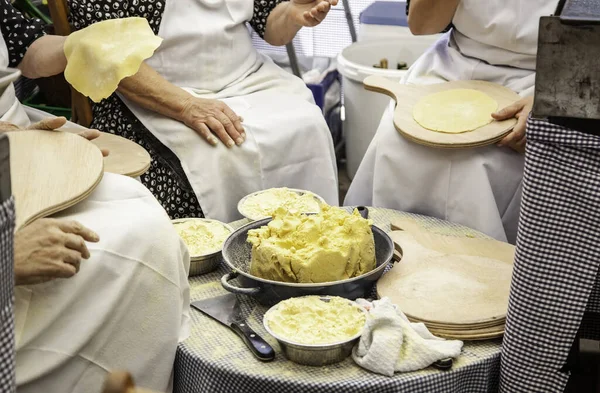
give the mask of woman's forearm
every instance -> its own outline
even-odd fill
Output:
[[[193,96],[184,90],[172,84],[165,79],[157,72],[143,62],[138,72],[132,76],[124,79],[119,83],[118,91],[131,101],[145,108],[179,121],[183,121],[183,114],[185,110],[186,104]]]
[[[50,35],[43,36],[36,40],[29,46],[23,59],[18,66],[24,76],[31,79],[53,76],[62,73],[65,69],[67,64],[67,60],[64,53],[64,44],[66,37]]]
[[[265,31],[264,40],[271,45],[276,46],[280,46],[285,45],[292,41],[295,36],[302,26],[297,23],[292,17],[290,12],[291,8],[290,2],[286,1],[277,5],[270,14],[267,19],[267,26]]]
[[[460,0],[411,0],[409,9],[408,22],[409,27],[412,33],[416,35],[421,35],[436,34],[442,32],[452,21]]]

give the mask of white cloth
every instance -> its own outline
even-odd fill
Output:
[[[390,208],[432,216],[469,226],[501,241],[515,242],[522,188],[521,181],[523,172],[524,158],[510,149],[494,146],[453,150],[429,148],[412,142],[399,135],[392,123],[393,105],[384,114],[376,134],[367,151],[348,192],[345,205],[368,205]],[[412,66],[401,83],[428,84],[456,80],[485,80],[506,86],[525,96],[533,94],[535,75],[535,57],[539,17],[551,14],[558,3],[554,0],[513,0],[486,2],[475,0],[462,0],[454,17],[455,29],[445,35]]]
[[[122,369],[130,371],[138,385],[163,392],[169,390],[177,343],[187,337],[189,328],[189,289],[187,278],[189,259],[187,249],[173,229],[169,219],[156,200],[143,185],[131,178],[107,173],[97,188],[86,200],[54,217],[76,220],[97,232],[101,239],[99,243],[88,244],[91,258],[82,262],[80,271],[74,277],[31,286],[16,287],[16,320],[17,384],[19,392],[74,392],[88,393],[99,392],[107,372]]]
[[[419,370],[427,367],[439,360],[458,357],[461,352],[463,345],[462,341],[442,339],[432,335],[423,323],[411,323],[406,317],[388,298],[384,298],[370,303],[362,299],[357,302],[370,308],[369,317],[358,344],[353,350],[353,359],[359,366],[376,373],[391,376],[396,372],[407,372]]]
[[[254,49],[244,22],[252,17],[254,3],[242,0],[167,0],[158,35],[165,40],[148,63],[169,81],[198,97],[223,100],[234,112],[243,117],[247,138],[241,146],[228,149],[221,143],[215,147],[209,145],[191,129],[179,122],[142,108],[122,97],[125,103],[134,114],[159,140],[176,154],[206,216],[226,222],[241,218],[236,208],[239,200],[247,194],[266,188],[284,186],[309,190],[321,196],[332,205],[338,205],[337,173],[332,139],[325,121],[308,90],[301,80],[285,72]]]

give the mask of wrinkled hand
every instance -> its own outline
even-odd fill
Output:
[[[325,19],[332,6],[338,5],[338,0],[290,0],[290,8],[292,17],[295,23],[301,26],[308,27],[314,27],[321,23]]]
[[[212,145],[217,145],[219,140],[228,147],[234,146],[235,144],[240,145],[245,141],[246,135],[242,123],[243,119],[236,114],[223,102],[218,100],[189,97],[184,104],[184,108],[182,112],[182,117],[184,124],[192,129]]]
[[[517,123],[510,133],[498,143],[498,146],[507,146],[520,153],[525,154],[526,137],[525,132],[527,118],[533,106],[534,98],[532,97],[526,97],[503,109],[491,115],[497,121],[513,118],[513,117],[517,119]]]
[[[23,285],[36,284],[52,280],[56,278],[68,278],[74,276],[79,270],[81,260],[90,258],[90,253],[84,241],[99,242],[99,236],[79,223],[74,221],[53,219],[38,219],[26,227],[18,230],[15,235],[15,264],[14,268],[16,285]]]
[[[64,126],[67,121],[65,117],[54,117],[52,118],[45,118],[38,122],[32,124],[23,129],[9,122],[0,121],[0,133],[5,132],[23,130],[39,130],[54,131]],[[87,129],[76,134],[90,141],[96,139],[101,135],[100,131],[92,129]],[[105,149],[101,149],[103,156],[105,157],[109,155],[109,151]]]

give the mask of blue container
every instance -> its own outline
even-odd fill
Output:
[[[359,18],[360,24],[394,26],[407,27],[408,25],[406,10],[406,2],[390,1],[376,1],[364,9]]]
[[[325,100],[325,95],[333,83],[338,79],[339,75],[337,70],[333,70],[327,74],[325,78],[318,84],[307,84],[307,86],[311,91],[313,95],[316,105],[320,107],[322,111],[324,110]]]

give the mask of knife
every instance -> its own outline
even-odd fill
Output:
[[[270,361],[274,359],[275,355],[273,348],[249,327],[244,319],[241,315],[240,305],[235,294],[225,295],[193,302],[191,304],[193,307],[228,327],[240,336],[255,357],[262,361]]]

